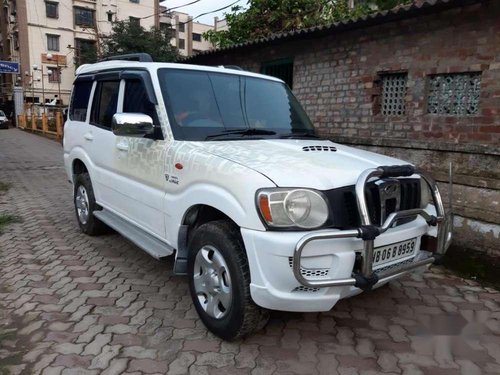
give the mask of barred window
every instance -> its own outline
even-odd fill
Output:
[[[58,4],[57,2],[47,1],[45,2],[46,10],[46,17],[51,18],[58,18]]]
[[[481,73],[473,73],[440,74],[429,76],[428,86],[427,111],[430,114],[456,116],[468,116],[478,114],[481,80]]]
[[[60,36],[58,35],[47,34],[47,49],[50,51],[59,51],[59,44]]]
[[[405,101],[407,86],[407,73],[394,73],[386,74],[381,75],[381,82],[382,86],[381,95],[381,104],[380,113],[385,116],[397,116],[405,114]]]
[[[74,24],[83,27],[90,27],[95,25],[95,11],[91,9],[84,8],[78,7],[74,7]]]
[[[293,88],[293,71],[294,63],[293,58],[285,58],[263,63],[262,63],[260,72],[263,74],[272,76],[281,79],[291,88]]]
[[[50,67],[49,70],[51,72],[48,76],[48,81],[51,83],[60,83],[61,81],[61,69],[56,67]]]

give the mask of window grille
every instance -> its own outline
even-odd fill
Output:
[[[397,74],[385,74],[381,76],[382,85],[381,106],[381,113],[385,116],[397,116],[405,114],[405,103],[407,80],[407,74],[405,73]]]
[[[84,27],[94,26],[95,24],[95,14],[94,10],[85,8],[78,7],[74,7],[74,20],[75,24],[79,26]]]
[[[59,44],[60,36],[56,35],[47,34],[47,49],[50,51],[59,51],[60,49]]]
[[[293,88],[293,58],[287,58],[285,59],[281,59],[268,62],[261,64],[261,73],[267,75],[273,76],[282,80],[291,88]]]
[[[60,83],[61,81],[61,69],[56,67],[51,67],[50,69],[51,73],[48,77],[48,81],[51,83]]]
[[[58,18],[58,3],[56,2],[47,1],[45,2],[46,10],[46,17],[51,18]]]
[[[428,114],[458,116],[478,115],[479,105],[481,78],[481,73],[458,73],[454,74],[441,74],[429,76],[428,94],[427,101],[427,110]]]

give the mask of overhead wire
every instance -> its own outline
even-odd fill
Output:
[[[167,9],[157,12],[156,12],[150,15],[139,18],[141,19],[145,19],[150,18],[157,15],[160,15],[172,10],[177,9],[184,7],[200,2],[202,0],[196,0],[185,4],[170,8],[165,8]]]

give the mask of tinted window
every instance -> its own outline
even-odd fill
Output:
[[[287,86],[280,82],[240,75],[197,71],[166,69],[160,69],[159,75],[162,92],[176,139],[204,140],[207,135],[217,134],[226,130],[253,128],[269,130],[279,135],[284,135],[293,132],[302,132],[315,133],[312,124],[302,108]]]
[[[154,104],[150,102],[148,97],[143,83],[139,80],[126,80],[125,90],[123,108],[123,112],[132,113],[142,113],[150,116],[153,120],[154,125],[159,123]]]
[[[111,123],[113,115],[116,113],[117,107],[119,88],[119,81],[102,81],[98,82],[94,96],[91,115],[91,123],[97,125],[107,128],[111,128]]]
[[[69,115],[71,120],[76,121],[85,121],[86,119],[88,104],[92,87],[93,81],[83,81],[81,82],[76,82],[73,89],[73,93],[71,101],[70,111]]]

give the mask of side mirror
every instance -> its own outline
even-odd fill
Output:
[[[118,136],[135,137],[152,137],[154,133],[154,127],[152,118],[150,116],[140,113],[117,113],[113,115],[112,122],[112,130],[114,134]]]

